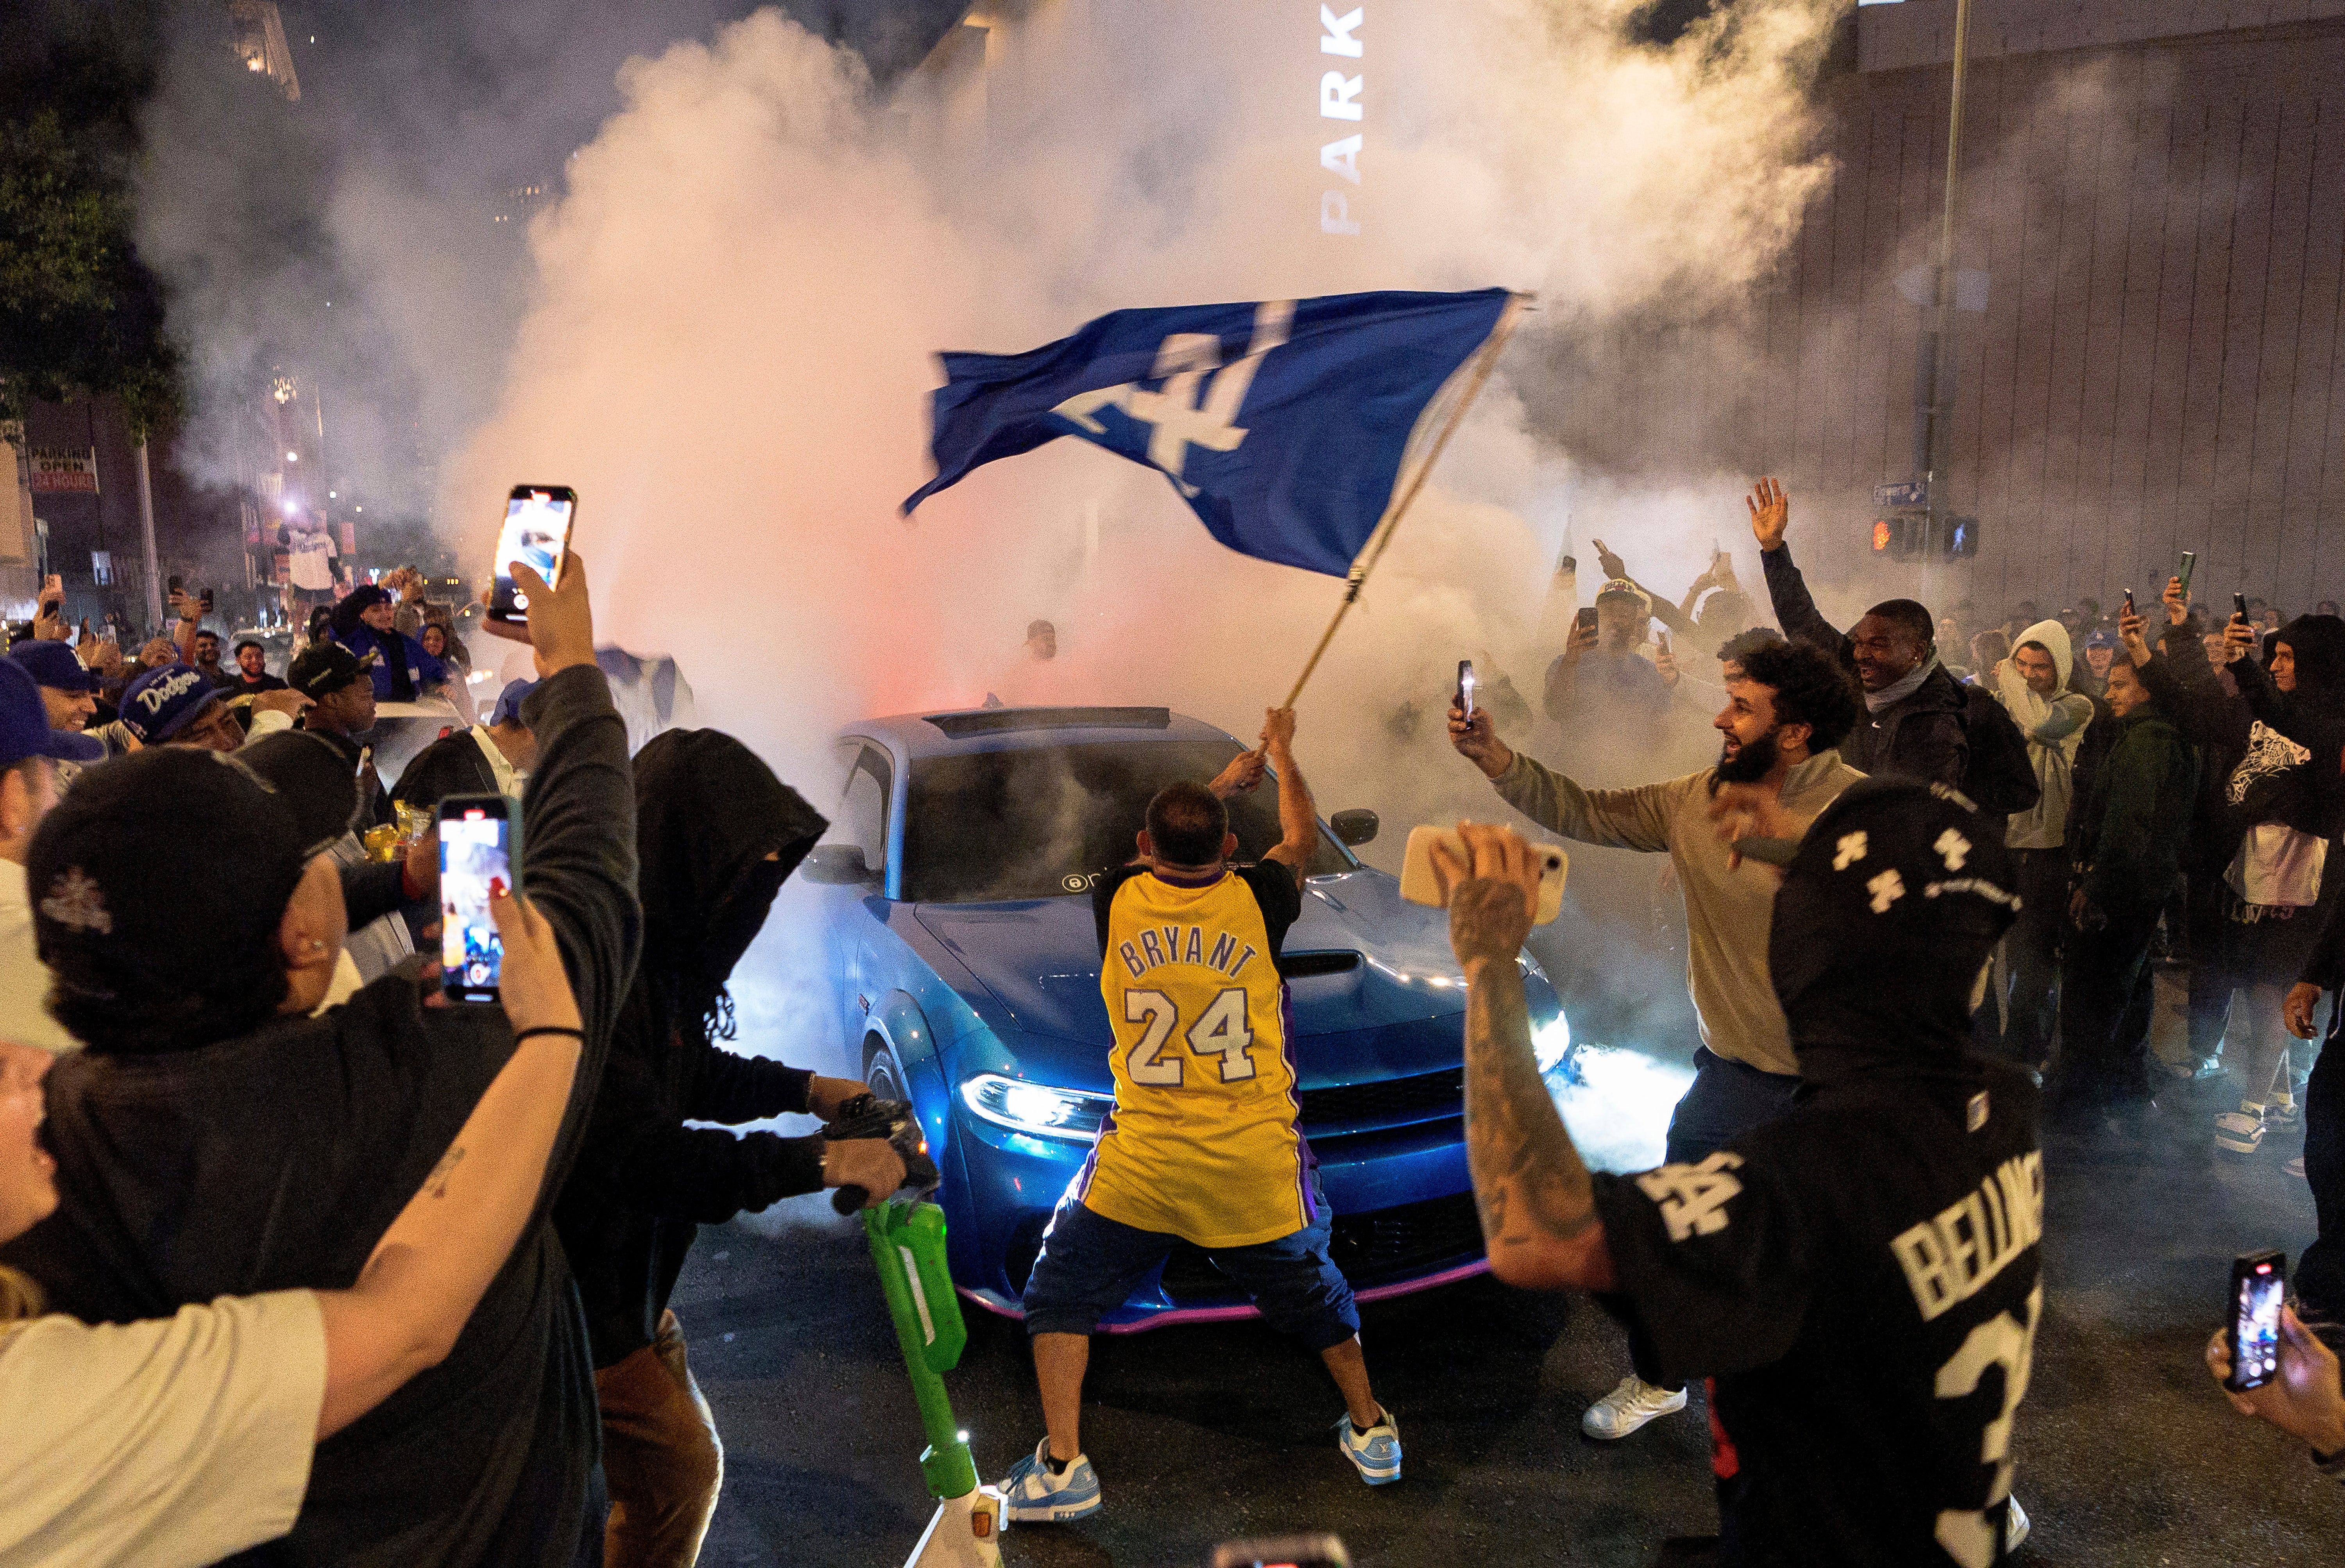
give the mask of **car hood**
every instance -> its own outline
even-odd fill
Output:
[[[1405,903],[1388,874],[1365,870],[1311,880],[1300,916],[1286,936],[1281,967],[1288,970],[1293,1025],[1299,1051],[1311,1037],[1389,1028],[1462,1013],[1466,996],[1441,912]],[[918,921],[988,990],[1022,1035],[1080,1045],[1079,1059],[1098,1064],[1112,1036],[1101,995],[1095,919],[1089,898],[1070,897],[995,904],[922,904],[915,911]],[[1394,1062],[1397,1070],[1426,1070],[1415,1063]],[[1449,1064],[1454,1064],[1457,1041],[1448,1036]]]

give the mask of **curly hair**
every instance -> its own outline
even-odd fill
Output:
[[[1812,755],[1837,747],[1854,726],[1860,712],[1860,701],[1853,682],[1837,661],[1808,644],[1780,640],[1751,649],[1741,659],[1745,680],[1771,688],[1773,715],[1778,724],[1803,723],[1810,728],[1808,749]]]

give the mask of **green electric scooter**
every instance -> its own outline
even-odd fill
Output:
[[[939,1179],[910,1106],[865,1095],[849,1104],[825,1133],[831,1137],[887,1135],[904,1159],[909,1177],[906,1189],[888,1203],[865,1209],[865,1189],[849,1186],[834,1193],[834,1207],[842,1214],[861,1209],[861,1217],[929,1443],[919,1461],[929,1490],[940,1502],[908,1562],[907,1568],[999,1568],[1004,1501],[997,1488],[980,1485],[964,1433],[959,1431],[940,1375],[958,1366],[968,1334],[947,1264],[945,1216],[937,1205],[924,1200]]]

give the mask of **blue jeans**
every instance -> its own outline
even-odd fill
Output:
[[[1122,1306],[1144,1278],[1163,1262],[1178,1237],[1140,1229],[1097,1214],[1071,1196],[1056,1209],[1022,1297],[1029,1336],[1049,1333],[1091,1334],[1100,1318]],[[1304,1340],[1314,1351],[1325,1351],[1357,1334],[1361,1323],[1349,1284],[1328,1254],[1332,1217],[1323,1197],[1317,1197],[1315,1224],[1273,1241],[1208,1252],[1213,1263],[1250,1296],[1268,1323]]]
[[[1718,1055],[1704,1045],[1695,1052],[1695,1079],[1673,1111],[1666,1139],[1666,1162],[1672,1164],[1695,1164],[1741,1136],[1787,1114],[1801,1080],[1795,1075],[1771,1074]]]

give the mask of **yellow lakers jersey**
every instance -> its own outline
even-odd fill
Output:
[[[1300,907],[1299,888],[1289,867],[1267,863],[1222,871],[1194,886],[1132,867],[1103,880],[1099,892],[1103,957],[1101,988],[1116,1041],[1112,1054],[1115,1100],[1076,1186],[1077,1196],[1096,1213],[1140,1229],[1176,1235],[1206,1248],[1235,1247],[1277,1239],[1304,1227],[1313,1217],[1306,1168],[1309,1156],[1296,1125],[1295,1073],[1289,1052],[1284,986],[1275,964],[1279,944]]]

